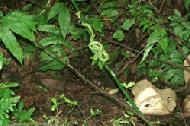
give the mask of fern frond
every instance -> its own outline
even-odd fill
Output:
[[[64,42],[65,41],[61,38],[55,36],[52,36],[48,37],[41,39],[39,43],[40,43],[41,46],[45,47],[50,45],[54,45],[63,44]]]
[[[47,32],[55,34],[59,34],[60,33],[60,29],[58,28],[54,25],[38,25],[38,29],[37,27],[38,31],[45,32]]]

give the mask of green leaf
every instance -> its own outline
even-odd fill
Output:
[[[154,32],[152,32],[149,36],[147,43],[148,41],[148,43],[145,49],[145,51],[143,55],[142,61],[140,62],[143,62],[148,55],[149,53],[152,49],[153,46],[155,46],[153,45],[157,43],[167,35],[166,31],[164,30],[166,29],[161,28],[159,29],[155,29]]]
[[[9,50],[16,59],[22,64],[23,56],[23,54],[22,49],[20,45],[17,41],[14,35],[9,29],[4,27],[0,27],[0,34],[4,33],[3,34],[5,35],[0,35],[1,38],[4,44]]]
[[[48,21],[53,18],[60,13],[62,8],[64,5],[63,3],[57,3],[53,6],[52,7],[49,12],[48,15]]]
[[[190,0],[182,0],[184,1],[184,5],[187,10],[188,10],[188,8],[190,4]]]
[[[95,18],[93,20],[93,24],[92,25],[94,29],[95,30],[99,32],[102,32],[103,28],[103,22],[100,21],[102,20]]]
[[[53,105],[51,107],[51,111],[54,111],[58,109],[59,104],[56,98],[51,98],[51,102]]]
[[[44,47],[52,45],[56,45],[59,44],[61,44],[59,45],[64,44],[64,40],[63,39],[56,36],[49,36],[51,37],[44,38],[39,41],[39,44]]]
[[[24,38],[29,39],[29,40],[34,42],[35,40],[35,36],[33,32],[36,31],[35,27],[35,23],[32,18],[32,16],[30,16],[18,11],[16,11],[11,13],[10,13],[6,15],[3,19],[3,27],[5,27],[14,32],[17,34],[18,34]]]
[[[61,30],[61,32],[63,36],[63,38],[66,38],[67,33],[68,34],[70,26],[70,22],[71,22],[69,10],[64,6],[63,7],[60,13],[59,12],[58,20]]]
[[[10,82],[5,82],[7,83],[3,82],[5,83],[0,83],[0,89],[7,88],[18,87],[19,84],[18,83]]]
[[[16,23],[8,28],[10,28],[10,30],[19,35],[22,36],[22,37],[34,42],[35,40],[35,36],[33,32],[22,24],[23,23]]]
[[[62,70],[64,68],[64,64],[60,63],[60,62],[55,60],[54,62],[53,60],[51,61],[42,63],[41,67],[38,69],[44,71],[51,70],[55,71],[58,70]]]
[[[58,16],[58,20],[61,30],[61,32],[63,36],[63,38],[66,38],[67,33],[68,35],[71,19],[70,20],[70,15],[69,11],[66,6],[62,3],[56,3],[51,9],[48,15],[48,20],[49,20],[56,16],[57,14]]]
[[[135,19],[126,19],[122,25],[122,29],[125,30],[129,30],[135,23]]]
[[[114,17],[118,16],[119,14],[119,13],[117,9],[110,8],[112,9],[106,9],[102,11],[101,16],[106,16],[111,18]]]
[[[179,69],[170,69],[166,71],[164,71],[164,75],[163,78],[164,78],[172,84],[178,86],[185,84],[184,83],[184,79],[183,75],[184,77],[183,73],[184,75],[183,70]]]
[[[84,33],[84,31],[83,30],[73,26],[71,26],[69,32],[73,38],[75,40],[80,39],[78,38],[82,38],[81,37]]]
[[[170,51],[169,42],[170,42],[169,38],[165,37],[166,38],[161,39],[159,43],[160,47],[162,48],[165,53],[169,51]]]
[[[23,110],[16,116],[16,120],[20,123],[27,121],[31,118],[32,115],[35,110],[35,108],[30,108],[28,111],[24,110]]]
[[[64,68],[67,57],[66,57],[63,49],[61,45],[53,45],[47,48],[46,46],[47,52],[51,53],[48,55],[47,53],[43,52],[40,54],[41,67],[39,69],[44,71],[49,70],[60,70]],[[59,60],[63,61],[61,62],[59,61],[54,59],[53,57],[55,57],[59,58]]]
[[[117,41],[122,41],[124,38],[124,34],[122,30],[119,29],[115,31],[113,35],[113,38],[119,40]]]
[[[60,33],[60,29],[58,28],[54,25],[38,25],[38,29],[37,27],[38,31],[45,32],[47,32],[55,34],[59,34]]]
[[[118,3],[116,2],[107,2],[103,4],[102,4],[101,8],[104,9],[110,8],[114,8],[117,7]]]
[[[99,109],[90,108],[90,115],[93,116],[98,116],[103,112]]]
[[[74,106],[78,105],[78,102],[76,101],[71,100],[68,98],[63,94],[62,94],[58,97],[61,99],[66,103]]]

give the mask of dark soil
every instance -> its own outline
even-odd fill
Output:
[[[123,116],[124,110],[122,108],[111,101],[98,92],[91,89],[83,84],[84,82],[78,78],[75,74],[67,69],[61,71],[51,72],[52,71],[45,72],[37,71],[38,65],[39,67],[38,59],[33,60],[25,61],[25,65],[21,68],[16,62],[12,62],[10,66],[2,71],[1,76],[2,82],[17,82],[21,85],[16,90],[16,95],[20,95],[25,104],[26,108],[35,107],[34,119],[40,123],[47,123],[47,119],[43,117],[45,115],[48,117],[53,116],[55,117],[58,112],[51,112],[51,103],[50,99],[64,93],[67,98],[74,100],[78,102],[77,106],[73,107],[65,103],[61,103],[59,107],[59,112],[61,111],[58,118],[60,122],[61,120],[63,123],[66,119],[73,123],[70,125],[76,125],[80,126],[90,115],[89,111],[92,108],[99,108],[102,112],[99,116],[90,118],[88,122],[90,126],[109,126],[114,125],[109,121],[115,118]],[[82,74],[100,88],[106,91],[117,87],[111,77],[104,71],[100,71],[96,66],[92,66],[91,64],[89,51],[85,50],[82,50],[74,57],[70,59],[70,63]],[[12,0],[12,4],[10,1],[7,4],[5,0],[1,1],[3,8],[2,8],[5,13],[12,9],[16,9],[21,7],[27,3],[27,0],[20,2],[16,0]],[[130,70],[128,78],[123,75],[120,76],[120,79],[124,82],[137,79],[136,74],[136,66],[138,59],[132,62],[129,66]],[[184,119],[175,120],[173,117],[170,121],[167,117],[161,119],[160,122],[169,122],[165,125],[170,126],[182,126]],[[133,30],[129,33],[131,40],[127,43],[123,43],[126,45],[137,50],[142,47],[144,43],[139,43],[141,44],[134,47],[135,35]],[[109,29],[103,39],[106,42],[110,42],[111,36],[113,30],[108,22],[105,29]],[[111,64],[116,71],[120,71],[117,68],[117,62],[120,61],[121,65],[125,63],[121,57],[117,57]],[[171,10],[176,7],[175,3],[171,7],[171,9],[168,9],[167,5],[163,7],[163,12],[164,16],[171,12]],[[137,126],[144,126],[146,125],[135,117],[130,117],[136,122]],[[77,47],[82,47],[85,46],[79,43],[81,42],[72,42]],[[113,95],[118,98],[123,100],[123,96],[119,93]],[[115,50],[116,46],[112,45],[110,50]],[[158,116],[155,120],[160,119]],[[160,5],[159,1],[157,5]]]

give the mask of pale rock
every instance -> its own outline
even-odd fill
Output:
[[[188,85],[188,82],[190,81],[190,72],[188,72],[188,70],[190,71],[190,68],[188,63],[187,60],[184,60],[184,67],[188,68],[184,70],[184,79],[185,79],[186,86]],[[187,57],[188,60],[190,60],[190,54]],[[187,70],[187,69],[189,69]]]
[[[190,116],[190,95],[187,95],[183,102],[183,113],[185,117]]]
[[[169,114],[173,111],[176,106],[176,96],[175,92],[171,89],[169,88],[163,89],[159,89],[155,87],[152,83],[145,79],[136,83],[136,85],[132,88],[132,92],[135,97],[134,96],[134,100],[136,104],[139,108],[142,113],[150,115],[164,115]]]

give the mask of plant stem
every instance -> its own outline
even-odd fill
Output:
[[[122,84],[111,68],[107,65],[105,65],[105,68],[107,71],[112,77],[116,83],[117,87],[118,86],[122,93],[127,99],[129,102],[127,103],[132,105],[131,106],[134,110],[135,113],[142,119],[150,126],[152,126],[152,124],[147,120],[143,114],[136,105],[132,98],[130,97],[128,92],[127,91],[122,85]]]

